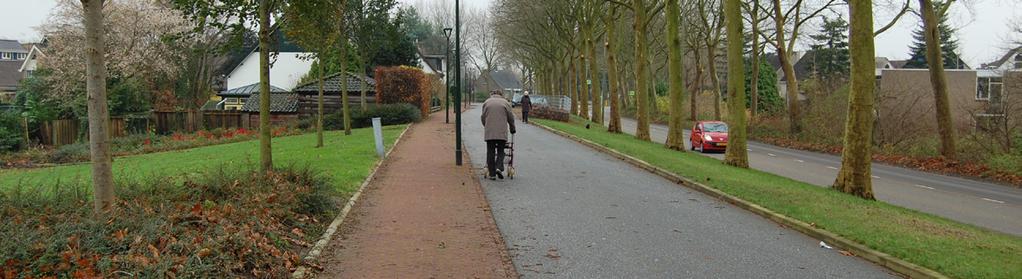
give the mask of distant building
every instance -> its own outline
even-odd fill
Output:
[[[28,55],[28,51],[24,49],[23,45],[14,40],[0,40],[0,104],[7,104],[11,102],[19,87],[21,80],[24,76],[19,70]]]
[[[45,47],[45,40],[43,43],[39,43],[27,44],[29,51],[19,70],[23,75],[25,77],[31,76],[39,67],[39,60],[44,56],[43,50]]]
[[[275,56],[271,54],[272,64],[270,70],[270,85],[289,90],[293,89],[310,70],[314,59],[306,59],[313,54],[290,42],[279,28],[275,28],[273,34],[275,44],[270,51],[277,52]],[[228,66],[230,70],[226,75],[226,89],[228,90],[260,82],[259,53],[259,48],[257,44],[247,52],[243,59],[232,61],[233,65]]]
[[[0,39],[0,61],[22,61],[26,59],[28,55],[28,50],[26,50],[22,44],[15,40],[4,40]]]

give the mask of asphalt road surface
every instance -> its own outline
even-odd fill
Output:
[[[1022,189],[973,180],[918,171],[905,168],[875,163],[872,170],[874,191],[877,199],[900,206],[925,212],[958,221],[1022,237]],[[841,164],[841,157],[833,155],[785,148],[753,141],[748,143],[750,167],[756,169],[816,185],[832,185]],[[654,124],[651,127],[651,137],[654,142],[666,142],[667,126]],[[635,134],[636,120],[622,117],[622,128],[626,133]],[[707,156],[723,159],[723,153],[707,154]],[[688,140],[689,131],[685,130],[685,135]],[[686,139],[686,148],[691,147]]]
[[[518,175],[514,180],[483,181],[483,187],[502,235],[507,244],[518,272],[526,278],[893,278],[889,271],[856,257],[842,256],[839,251],[820,248],[819,241],[780,226],[756,215],[683,187],[597,151],[538,128],[519,123],[515,156]],[[474,167],[481,176],[485,161],[485,147],[478,108],[464,113],[465,128],[464,142]]]

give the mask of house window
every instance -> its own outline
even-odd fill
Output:
[[[999,77],[980,77],[978,79],[977,90],[975,99],[978,100],[989,101],[992,95],[999,97],[1002,93],[1003,87],[1002,79]]]
[[[1017,54],[1014,59],[1014,69],[1022,69],[1022,53],[1018,54]]]
[[[235,104],[239,103],[239,99],[237,98],[227,98],[226,101],[226,103],[233,104]]]
[[[0,53],[1,54],[3,55],[0,55],[0,59],[11,59],[11,53],[3,52],[4,53]]]

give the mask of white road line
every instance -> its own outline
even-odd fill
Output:
[[[880,177],[873,175],[874,176],[870,176],[875,179],[879,179]]]
[[[799,163],[804,163],[805,161],[804,160],[796,159],[794,160]]]
[[[839,169],[836,167],[831,166],[827,166],[828,169],[837,170]]]
[[[934,190],[934,188],[932,187],[927,186],[918,184],[913,185],[920,188],[922,188],[930,190]]]
[[[986,198],[982,198],[982,200],[983,200],[996,203],[1003,204],[1006,202],[1002,201]]]
[[[776,155],[772,153],[768,153],[767,155],[771,157],[776,157]]]

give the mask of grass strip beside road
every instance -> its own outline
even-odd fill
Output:
[[[315,134],[273,138],[273,165],[280,167],[306,167],[324,174],[333,179],[336,190],[346,195],[354,191],[368,174],[377,158],[372,128],[354,129],[351,136],[344,136],[342,131],[325,132],[323,148],[315,148]],[[253,170],[258,166],[259,140],[242,142],[166,152],[114,158],[113,170],[116,179],[119,183],[142,180],[153,177],[173,177],[180,180],[216,168],[230,168],[246,170]],[[85,186],[91,184],[91,164],[78,164],[55,167],[28,169],[10,169],[0,170],[0,193],[12,191],[32,192],[49,191],[56,187]],[[385,144],[389,149],[407,125],[396,125],[383,127]],[[84,187],[83,191],[91,191],[90,187]]]
[[[779,213],[810,224],[906,261],[929,268],[954,278],[1022,278],[1022,238],[988,230],[877,201],[867,201],[826,188],[755,170],[730,167],[713,158],[665,149],[662,144],[639,140],[629,135],[608,133],[598,125],[592,125],[595,129],[586,129],[583,121],[575,119],[570,123],[536,119],[538,123],[587,140],[647,162],[657,167],[688,178]]]

